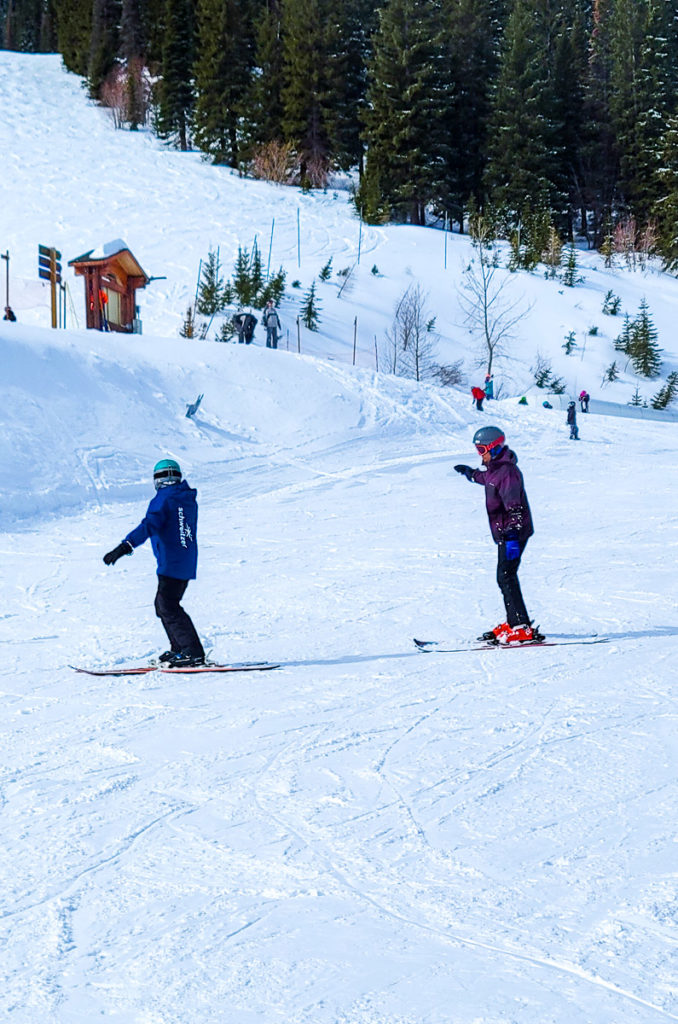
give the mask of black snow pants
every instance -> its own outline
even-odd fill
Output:
[[[527,625],[530,621],[524,602],[518,578],[518,569],[527,541],[520,543],[520,556],[516,559],[510,560],[506,559],[506,542],[500,542],[498,546],[498,556],[497,581],[504,601],[506,612],[506,620],[509,626]]]
[[[187,652],[193,656],[204,657],[204,650],[194,626],[188,614],[181,606],[180,602],[188,586],[188,581],[176,579],[165,575],[158,575],[158,587],[155,600],[155,607],[156,615],[160,618],[169,640],[171,650],[177,652]]]

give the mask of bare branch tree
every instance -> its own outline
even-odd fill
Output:
[[[431,317],[426,310],[427,295],[423,291],[420,284],[410,285],[396,304],[391,328],[385,332],[385,338],[381,347],[380,362],[388,372],[420,381],[434,378],[436,374],[435,355],[438,337],[435,331],[435,317]]]
[[[472,334],[481,341],[482,363],[486,363],[486,372],[491,374],[494,360],[505,354],[507,344],[513,336],[515,327],[530,313],[531,305],[523,304],[522,297],[512,298],[509,294],[511,283],[499,266],[498,255],[493,245],[494,237],[490,224],[481,214],[471,220],[470,231],[475,256],[463,273],[463,290],[459,290],[459,302]]]

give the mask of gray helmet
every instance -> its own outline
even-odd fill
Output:
[[[477,449],[480,455],[482,455],[489,451],[496,455],[494,450],[499,448],[505,444],[505,436],[503,432],[500,428],[493,426],[485,426],[478,429],[474,435],[473,442]]]

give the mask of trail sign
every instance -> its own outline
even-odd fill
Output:
[[[55,272],[55,283],[61,283],[61,254],[58,250],[39,245],[38,266],[38,274],[41,279],[52,280],[52,272]]]

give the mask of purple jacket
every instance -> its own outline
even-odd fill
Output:
[[[531,514],[524,486],[523,477],[517,465],[517,456],[505,445],[500,452],[485,469],[474,471],[472,479],[485,487],[486,505],[490,528],[494,541],[498,543],[505,539],[508,533],[515,532],[519,541],[523,544],[534,532]]]

